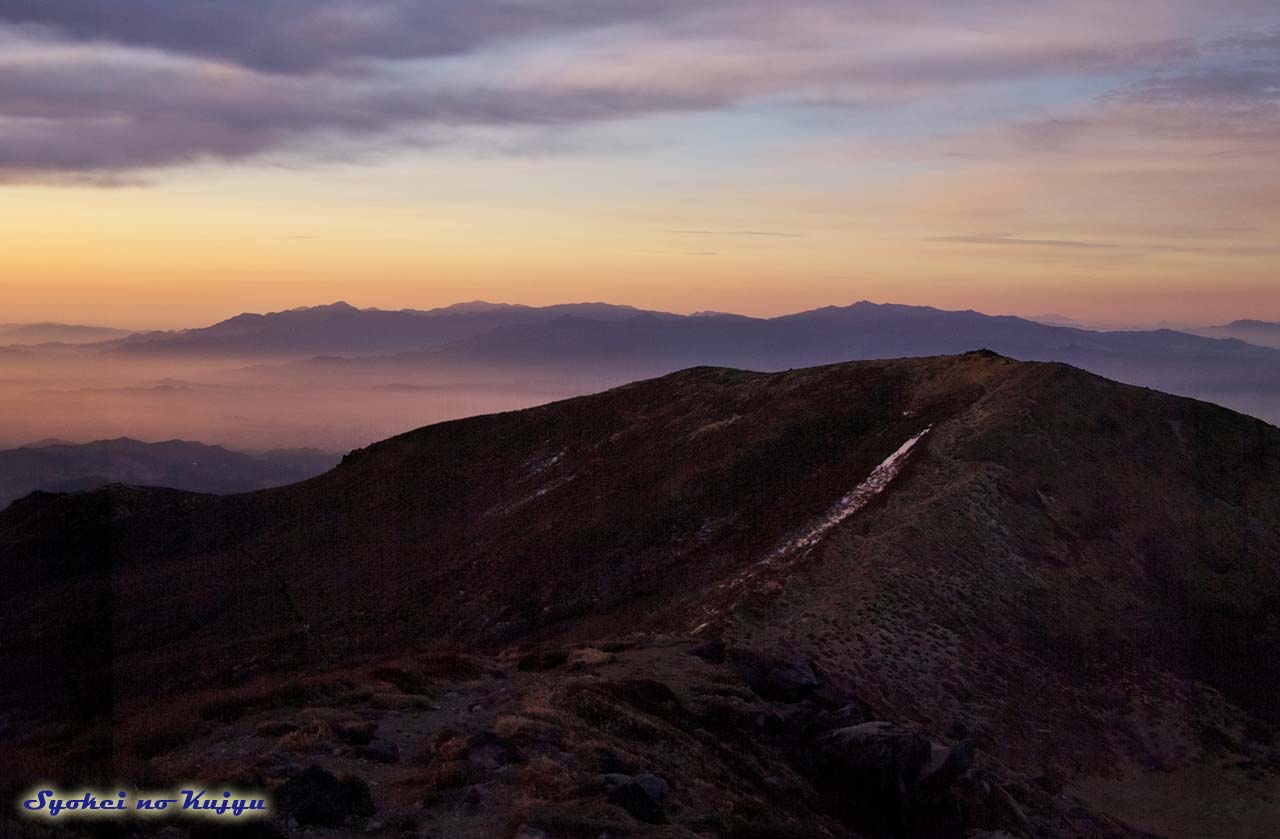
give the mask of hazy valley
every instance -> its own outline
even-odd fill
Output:
[[[0,443],[12,449],[49,436],[80,442],[123,436],[154,442],[182,438],[252,452],[302,447],[341,452],[430,422],[527,407],[697,365],[715,365],[770,371],[859,359],[937,355],[987,348],[1021,360],[1063,361],[1120,381],[1211,401],[1274,422],[1280,421],[1280,349],[1168,330],[1102,332],[968,312],[863,303],[765,319],[728,315],[683,316],[603,304],[534,307],[473,303],[427,311],[362,310],[340,304],[262,315],[242,315],[206,328],[133,335],[80,344],[16,344],[0,349],[0,392],[10,409],[0,416]]]

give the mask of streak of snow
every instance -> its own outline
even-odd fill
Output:
[[[519,501],[517,506],[523,505],[565,485],[576,478],[576,473],[574,473],[556,480],[536,490],[532,495],[520,502]]]
[[[568,484],[577,477],[577,472],[555,479],[522,498],[510,503],[491,508],[483,513],[481,517],[488,517],[496,515],[507,515],[547,494]]]
[[[744,595],[746,586],[772,566],[782,570],[790,566],[790,562],[780,563],[784,558],[797,556],[815,545],[831,530],[862,509],[885,490],[901,471],[911,450],[933,429],[930,425],[905,442],[872,471],[857,487],[839,499],[821,516],[772,551],[748,570],[731,580],[719,584],[717,588],[730,598],[725,608],[716,608],[704,604],[702,620],[691,632],[696,634],[707,628],[712,622],[734,607]]]
[[[782,556],[809,548],[818,542],[832,529],[860,510],[881,493],[900,472],[907,456],[917,443],[932,430],[929,426],[903,444],[872,471],[868,477],[851,491],[837,501],[825,514],[802,532],[772,552],[765,560],[767,562]]]
[[[566,449],[562,449],[552,456],[541,459],[537,459],[526,462],[526,471],[525,479],[531,478],[536,476],[559,463],[564,457],[567,451]]]
[[[707,433],[721,430],[730,426],[742,419],[742,415],[736,413],[728,417],[721,420],[708,423],[696,429],[688,435],[687,439],[691,441],[698,438]]]

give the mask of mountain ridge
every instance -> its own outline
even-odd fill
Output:
[[[588,313],[596,318],[615,319],[642,312],[632,307],[600,303],[582,303],[535,307],[477,301],[429,310],[357,308],[341,300],[331,304],[264,313],[243,313],[207,327],[169,332],[143,333],[93,346],[94,350],[133,355],[211,353],[233,355],[287,355],[321,350],[334,354],[419,349],[476,334],[507,322],[555,318],[563,313]]]
[[[264,314],[243,314],[206,328],[170,333],[147,333],[104,344],[65,348],[61,352],[97,354],[110,361],[219,364],[240,361],[258,378],[289,381],[301,375],[324,383],[327,366],[341,378],[359,369],[384,380],[398,370],[429,382],[539,378],[549,382],[555,395],[571,395],[705,364],[771,371],[856,360],[960,353],[985,346],[1020,360],[1062,361],[1120,381],[1216,402],[1280,423],[1280,348],[1250,344],[1233,335],[1212,335],[1167,329],[1107,331],[1040,323],[1020,317],[863,301],[767,318],[725,314],[680,315],[598,303],[537,307],[477,302],[427,311],[359,309],[345,303]]]
[[[873,302],[862,300],[846,306],[828,305],[815,309],[763,318],[720,312],[702,312],[684,315],[600,302],[559,304],[540,307],[479,301],[452,305],[429,310],[357,308],[341,300],[335,303],[260,314],[244,313],[207,327],[168,332],[137,333],[122,341],[103,342],[98,348],[176,348],[180,341],[221,336],[236,336],[242,326],[297,322],[299,317],[345,316],[368,317],[372,327],[376,318],[410,318],[419,326],[427,325],[420,319],[443,319],[504,314],[520,318],[513,323],[522,326],[553,321],[565,315],[586,319],[629,320],[637,317],[669,321],[698,321],[730,319],[760,323],[780,323],[836,317],[892,314],[920,318],[943,315],[1018,325],[1031,330],[1042,329],[1056,334],[1117,335],[1191,335],[1195,333],[1169,329],[1108,331],[1045,323],[1013,315],[991,315],[971,310],[946,310],[935,307]],[[424,335],[422,340],[438,344],[449,340]],[[483,331],[464,336],[470,338],[483,337]],[[1227,337],[1217,340],[1235,340],[1242,344],[1247,342]]]
[[[298,784],[307,761],[378,781],[371,795],[378,812],[464,837],[516,833],[521,823],[574,836],[732,834],[754,824],[759,834],[885,836],[904,818],[916,837],[1000,829],[1010,836],[1085,837],[1166,834],[1171,820],[1144,797],[1161,783],[1207,809],[1178,839],[1280,823],[1265,797],[1280,774],[1280,596],[1280,429],[1210,404],[1117,383],[1060,363],[1023,362],[981,350],[960,355],[848,363],[767,374],[704,366],[544,406],[429,425],[350,452],[336,468],[301,483],[241,495],[215,496],[116,485],[84,493],[30,495],[0,513],[0,555],[15,580],[0,610],[0,665],[14,677],[0,692],[14,731],[59,730],[38,754],[18,747],[22,764],[88,777],[126,765],[153,778],[245,776],[251,785]],[[859,756],[883,740],[954,767],[928,796],[850,798],[849,789],[897,789],[892,760]],[[340,721],[380,732],[376,753],[331,734]],[[1216,804],[1219,786],[1263,803],[1232,817]],[[110,726],[110,746],[93,746],[93,724]],[[89,730],[44,728],[68,717],[90,723]]]
[[[1262,346],[1280,348],[1280,323],[1251,319],[1239,319],[1226,324],[1190,330],[1196,334],[1213,337],[1233,338]]]

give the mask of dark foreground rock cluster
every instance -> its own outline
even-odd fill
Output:
[[[574,646],[511,651],[495,658],[425,653],[354,670],[340,669],[291,686],[276,685],[199,712],[218,715],[217,725],[197,726],[145,762],[152,781],[186,778],[269,793],[271,817],[231,828],[250,836],[498,837],[502,839],[624,839],[628,837],[818,837],[1001,839],[1062,839],[1141,836],[1042,782],[1006,768],[970,740],[941,737],[909,722],[870,719],[859,697],[836,688],[810,660],[665,636],[637,636],[610,643],[610,652]],[[119,824],[119,829],[140,837],[204,836],[219,831],[217,823],[173,821]],[[79,828],[63,825],[60,835],[75,836]]]

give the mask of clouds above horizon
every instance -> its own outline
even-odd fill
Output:
[[[252,0],[12,0],[0,6],[0,181],[89,180],[107,183],[149,176],[153,170],[194,162],[289,157],[311,160],[466,142],[467,129],[574,128],[672,114],[717,114],[764,106],[816,111],[934,107],[951,114],[967,100],[976,116],[1025,97],[1032,112],[1064,112],[1078,133],[1131,120],[1136,131],[1171,131],[1180,112],[1202,133],[1207,109],[1232,136],[1262,138],[1275,128],[1280,59],[1280,29],[1261,31],[1269,4],[1238,0],[1234,16],[1204,2],[1141,0],[1122,9],[1093,0],[1071,5],[1005,0],[872,2],[798,0],[783,7],[761,0],[606,0],[581,4],[548,0]],[[1005,126],[951,125],[941,119],[926,129],[935,135]]]
[[[677,310],[735,307],[764,315],[864,297],[994,311],[1063,311],[1078,317],[1198,317],[1211,306],[1219,319],[1280,310],[1275,241],[1280,240],[1280,7],[1272,0],[791,0],[8,0],[0,5],[0,186],[13,199],[0,205],[7,301],[43,318],[68,318],[64,305],[117,308],[123,323],[143,304],[164,324],[180,309],[194,322],[255,306],[286,308],[339,295],[386,307],[438,305],[482,294],[530,303],[606,298]]]

